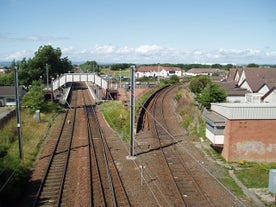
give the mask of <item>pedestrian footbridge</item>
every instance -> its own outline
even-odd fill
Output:
[[[52,82],[53,91],[57,90],[58,89],[62,86],[69,82],[92,82],[100,87],[104,89],[107,89],[108,87],[108,82],[97,75],[93,73],[67,73],[63,74]]]

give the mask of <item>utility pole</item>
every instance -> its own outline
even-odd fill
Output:
[[[134,129],[135,111],[135,66],[131,66],[131,85],[130,89],[131,91],[130,108],[130,154],[128,158],[131,159],[135,159],[134,152]]]
[[[49,76],[48,65],[46,62],[46,80],[47,92],[49,89],[49,84],[48,86],[49,80]]]
[[[19,156],[22,162],[23,158],[23,148],[21,132],[21,127],[20,110],[20,104],[18,88],[19,88],[18,79],[18,73],[17,66],[15,66],[14,74],[15,86],[16,103],[16,109],[17,125],[18,142],[19,146]]]

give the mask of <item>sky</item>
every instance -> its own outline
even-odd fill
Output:
[[[250,63],[265,64],[276,64],[276,0],[134,0],[7,0],[0,0],[0,61],[19,61],[23,58],[32,58],[40,46],[50,45],[54,48],[60,48],[62,52],[62,57],[67,57],[73,62],[82,61],[82,62],[95,60],[99,63],[134,63],[138,64],[149,63],[181,63],[188,64],[195,63],[212,64],[217,63],[246,64]]]

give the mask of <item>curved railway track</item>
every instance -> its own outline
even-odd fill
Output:
[[[110,151],[108,147],[97,118],[97,114],[88,90],[85,85],[78,83],[76,88],[72,89],[71,108],[66,111],[63,123],[50,157],[48,166],[45,171],[44,175],[34,201],[33,206],[68,206],[72,205],[77,206],[131,206],[130,202]],[[78,135],[77,131],[85,131],[82,135]],[[86,124],[81,125],[81,122]]]
[[[163,105],[166,95],[176,86],[172,86],[165,89],[160,93],[157,94],[153,101],[152,110],[153,115],[155,118],[153,121],[154,128],[154,132],[158,140],[160,147],[161,152],[167,167],[169,174],[173,183],[176,189],[179,201],[184,206],[212,206],[212,204],[199,185],[193,175],[194,172],[191,172],[190,168],[186,164],[184,158],[181,156],[176,147],[170,146],[177,144],[177,140],[167,131],[166,118],[164,112],[166,109]]]
[[[171,124],[178,122],[176,116],[171,108],[174,103],[172,102],[173,96],[177,93],[179,86],[176,85],[165,88],[156,93],[145,110],[146,112],[144,116],[147,118],[144,123],[151,130],[152,138],[146,138],[147,147],[141,148],[140,154],[152,153],[155,158],[155,162],[159,165],[149,162],[145,164],[148,166],[145,170],[145,179],[150,181],[155,180],[157,185],[160,190],[156,191],[156,196],[160,203],[166,203],[163,205],[174,206],[245,206],[243,202],[240,200],[211,173],[203,164],[201,155],[194,151],[194,147],[187,142],[185,132],[176,130],[180,128]],[[158,177],[151,176],[154,172],[158,173]],[[152,167],[155,166],[156,170]]]

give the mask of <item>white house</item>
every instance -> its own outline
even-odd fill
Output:
[[[178,75],[176,76],[181,77],[182,75],[182,69],[178,67],[173,67],[155,66],[141,66],[139,67],[138,67],[135,73],[135,77],[137,78],[148,77],[153,77],[151,78],[159,77],[168,78],[173,75]]]
[[[230,69],[226,81],[221,82],[220,85],[226,90],[227,94],[227,102],[238,102],[261,103],[276,103],[276,95],[275,91],[276,81],[276,68],[240,68],[236,69]]]
[[[193,68],[191,69],[186,72],[185,71],[185,76],[190,76],[205,75],[211,76],[215,73],[223,73],[223,71],[217,68]]]

